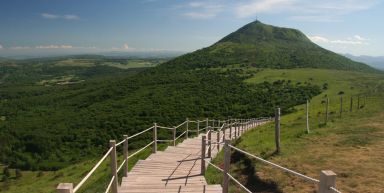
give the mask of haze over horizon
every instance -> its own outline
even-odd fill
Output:
[[[36,0],[30,1],[12,0],[4,0],[0,9],[0,22],[2,30],[0,30],[0,56],[18,56],[22,55],[41,56],[75,54],[90,54],[110,52],[137,52],[160,51],[175,51],[188,52],[208,46],[216,42],[229,33],[244,25],[257,19],[267,24],[298,29],[305,33],[312,41],[325,48],[338,53],[347,53],[355,55],[366,55],[377,56],[384,55],[384,38],[381,34],[384,28],[384,24],[377,19],[384,18],[383,7],[383,1],[375,0],[360,1],[354,0],[317,1],[291,0],[243,0],[234,2],[229,0],[183,1],[169,0],[165,1],[153,0],[137,0],[133,1],[117,0],[110,3],[98,0],[85,0],[80,3],[75,0],[62,0],[52,1]]]

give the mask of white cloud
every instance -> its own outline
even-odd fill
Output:
[[[371,8],[378,3],[378,0],[367,0],[363,1],[357,0],[324,0],[320,1],[310,0],[248,0],[247,3],[238,4],[235,9],[235,14],[239,17],[253,17],[259,14],[267,13],[268,14],[277,14],[282,13],[289,14],[289,19],[294,20],[300,21],[323,22],[336,22],[341,21],[341,16],[347,15],[347,14],[368,9]]]
[[[309,39],[314,42],[329,42],[329,39],[325,38],[326,37],[316,36],[308,36]]]
[[[41,16],[46,19],[57,19],[72,20],[80,20],[80,17],[77,15],[71,14],[61,15],[46,13],[42,13]]]
[[[182,9],[182,15],[188,18],[193,19],[209,19],[214,18],[220,13],[224,10],[224,7],[220,2],[216,1],[193,1],[195,2],[190,2],[186,4],[180,5],[175,8],[180,9]]]
[[[367,41],[370,39],[364,38],[362,36],[358,35],[354,35],[354,38],[360,41]]]
[[[0,49],[3,49],[4,48],[0,43]]]
[[[31,47],[27,46],[14,46],[9,49],[16,50],[20,50],[27,49],[31,49]]]
[[[369,44],[368,39],[364,38],[358,35],[355,35],[355,36],[342,39],[336,39],[332,40],[328,38],[320,36],[308,36],[308,38],[312,41],[316,43],[323,44],[335,44],[354,45],[367,45]]]
[[[9,48],[12,50],[18,50],[35,49],[91,49],[96,47],[75,47],[71,45],[39,45],[37,46],[13,46]]]
[[[57,19],[61,16],[52,14],[46,13],[42,13],[41,16],[46,19]]]
[[[70,49],[75,48],[71,45],[38,45],[40,46],[35,46],[36,49]]]
[[[67,20],[78,20],[81,18],[79,16],[70,14],[68,15],[64,15],[63,18]]]
[[[123,46],[123,50],[124,49],[126,50],[131,49],[126,42]]]
[[[198,12],[186,12],[188,13],[184,13],[183,15],[189,18],[194,19],[208,19],[215,18],[216,16],[216,14],[214,13]]]
[[[286,9],[291,7],[294,2],[294,0],[255,0],[246,4],[242,4],[237,7],[236,10],[236,14],[240,17],[244,17],[255,16],[256,14],[273,12],[282,11],[282,9]]]

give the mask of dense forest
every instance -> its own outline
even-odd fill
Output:
[[[292,106],[302,103],[307,99],[320,93],[320,87],[308,84],[296,85],[283,81],[253,85],[248,85],[243,82],[245,77],[239,76],[239,71],[227,70],[220,72],[205,69],[183,70],[156,67],[143,71],[123,71],[120,76],[101,76],[76,84],[48,86],[34,85],[20,85],[16,87],[10,83],[2,86],[0,115],[4,118],[0,123],[0,154],[1,162],[17,168],[36,170],[55,170],[76,162],[90,158],[104,151],[109,139],[121,139],[122,134],[133,134],[150,126],[155,122],[164,125],[175,125],[183,121],[186,117],[197,118],[211,117],[224,119],[228,117],[252,117],[273,115],[273,107],[279,105],[286,111],[290,111]],[[129,148],[136,148],[150,140],[148,135],[132,143]]]

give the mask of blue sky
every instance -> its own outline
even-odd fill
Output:
[[[0,56],[33,55],[90,53],[117,51],[131,52],[136,51],[161,51],[165,50],[189,52],[210,45],[229,33],[250,22],[257,18],[265,23],[279,26],[296,28],[302,31],[314,42],[326,48],[339,53],[350,53],[356,55],[384,55],[384,39],[383,35],[384,27],[384,2],[377,0],[324,0],[320,1],[308,0],[216,0],[194,1],[169,0],[23,0],[1,0],[0,7]]]

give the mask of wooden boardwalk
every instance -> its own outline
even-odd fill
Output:
[[[164,151],[160,151],[150,156],[145,160],[140,160],[128,174],[128,177],[123,177],[121,185],[118,190],[119,193],[160,193],[164,192],[171,193],[221,193],[222,189],[221,185],[208,185],[203,175],[201,175],[201,160],[202,134],[196,137],[187,139],[175,146],[170,146]],[[212,159],[218,153],[217,144],[212,144]],[[212,132],[212,141],[217,141],[217,132]],[[227,140],[229,137],[229,129],[227,129],[226,136]],[[232,133],[232,138],[235,136],[233,128]],[[224,133],[220,133],[220,137],[222,137]],[[222,145],[220,145],[221,150]]]

